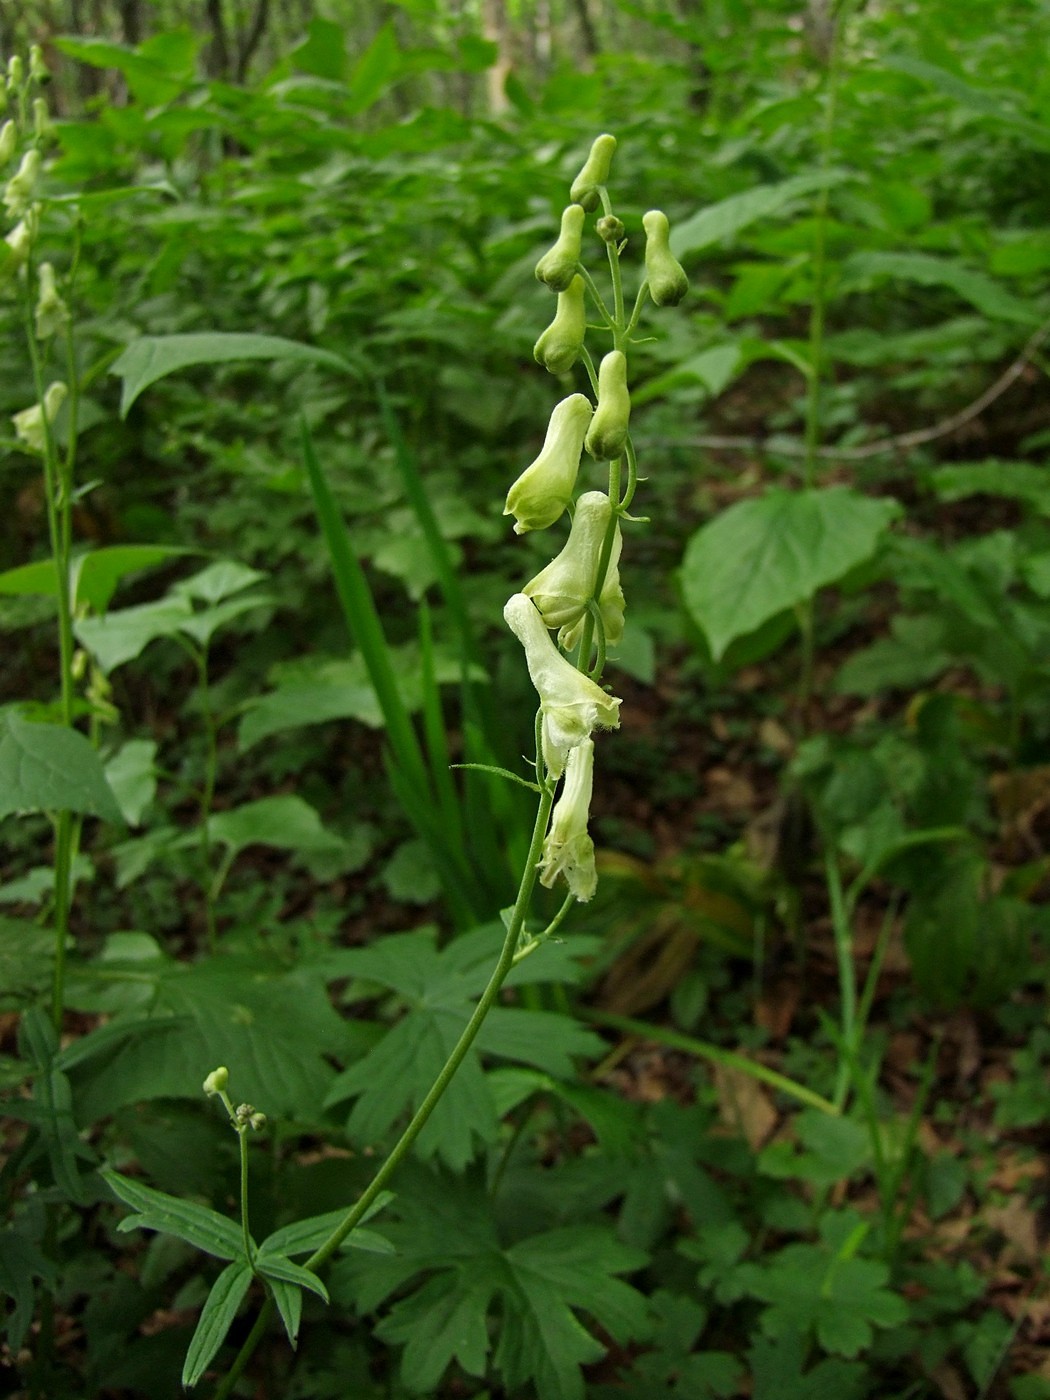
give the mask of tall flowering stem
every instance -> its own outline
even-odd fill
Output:
[[[615,645],[623,630],[623,597],[619,582],[620,528],[637,483],[637,463],[629,432],[628,350],[647,297],[663,306],[684,295],[685,276],[667,250],[667,222],[647,216],[659,236],[657,247],[647,226],[647,268],[658,264],[662,280],[659,300],[643,278],[628,321],[619,259],[625,247],[625,225],[614,215],[606,186],[616,141],[608,134],[599,136],[574,183],[556,243],[537,263],[536,277],[561,299],[554,321],[537,343],[535,358],[562,378],[580,363],[596,403],[579,391],[561,399],[552,412],[542,451],[509,488],[504,514],[513,516],[515,534],[548,528],[570,511],[575,521],[568,543],[543,571],[508,600],[503,617],[520,642],[539,701],[535,722],[534,782],[512,772],[504,775],[535,790],[539,799],[531,839],[514,904],[504,915],[506,934],[490,979],[448,1060],[372,1182],[303,1267],[318,1272],[368,1212],[412,1146],[466,1056],[512,968],[560,928],[574,902],[592,898],[597,882],[593,844],[587,829],[596,749],[593,733],[618,727],[621,701],[600,686],[608,643]],[[231,1368],[215,1392],[215,1400],[228,1400],[267,1328],[275,1306],[269,1295]],[[587,217],[594,214],[596,234],[607,245],[612,297],[606,302],[583,262]],[[581,337],[577,302],[581,286],[591,299],[611,346],[603,353],[599,370]],[[559,910],[539,934],[528,930],[528,917],[537,880],[548,888],[563,879],[567,892]],[[584,452],[607,469],[607,493],[574,494]]]

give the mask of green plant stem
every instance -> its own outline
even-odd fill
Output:
[[[201,857],[203,872],[204,910],[209,951],[215,953],[217,938],[215,903],[217,897],[216,880],[212,877],[211,862],[211,841],[209,823],[217,778],[217,726],[211,703],[207,646],[194,651],[198,672],[198,690],[205,740],[204,775],[200,798],[199,816]]]
[[[582,1008],[577,1012],[582,1018],[595,1024],[645,1038],[709,1061],[739,1070],[804,1104],[818,1109],[830,1116],[840,1116],[840,1109],[833,1102],[774,1070],[737,1052],[655,1025],[591,1008]]]
[[[244,1125],[237,1128],[239,1143],[240,1165],[240,1203],[243,1245],[246,1260],[254,1267],[254,1252],[249,1225],[249,1191],[248,1168],[248,1128]]]
[[[856,1052],[856,975],[854,962],[850,910],[843,890],[840,872],[835,854],[829,851],[825,860],[826,879],[829,893],[840,993],[841,1035],[843,1050],[838,1068],[833,1099],[839,1111],[845,1107],[851,1075],[850,1063]]]
[[[431,1088],[375,1177],[330,1236],[303,1264],[306,1269],[316,1272],[327,1262],[365,1215],[411,1148],[468,1052],[512,967],[537,876],[537,869],[553,803],[553,793],[547,790],[540,797],[531,840],[516,899],[507,923],[507,931],[498,960],[488,982],[464,1030]],[[264,1334],[273,1306],[269,1296],[230,1370],[215,1393],[214,1400],[227,1400]]]
[[[70,443],[63,463],[51,426],[44,413],[44,461],[45,499],[50,545],[55,572],[59,657],[60,704],[62,723],[72,729],[74,718],[74,685],[73,668],[74,646],[70,574],[73,456],[75,449],[76,398],[75,376],[72,385]],[[66,957],[71,906],[71,880],[78,826],[71,812],[63,809],[54,818],[55,842],[54,869],[54,954],[51,1015],[55,1028],[60,1030],[63,1018]],[[24,325],[37,402],[44,406],[44,368],[37,340],[27,277],[23,300]]]

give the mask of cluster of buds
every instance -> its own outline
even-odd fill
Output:
[[[267,1120],[266,1115],[249,1103],[242,1103],[235,1108],[228,1093],[229,1073],[227,1067],[221,1066],[208,1074],[203,1082],[203,1091],[210,1097],[218,1097],[223,1103],[229,1116],[231,1124],[238,1133],[244,1133],[249,1127],[254,1131],[260,1131],[266,1126]]]
[[[0,79],[0,117],[0,138],[0,197],[9,227],[0,245],[0,285],[10,274],[35,287],[33,329],[37,339],[46,343],[66,326],[70,317],[52,263],[44,262],[34,268],[32,256],[40,225],[40,184],[42,169],[42,151],[50,130],[47,102],[39,91],[50,78],[39,46],[32,46],[28,66],[17,55],[10,59]],[[40,401],[12,416],[16,437],[30,453],[41,455],[45,452],[48,432],[68,391],[62,382],[51,383]]]
[[[514,517],[516,534],[548,528],[570,510],[572,527],[562,551],[506,603],[504,618],[524,648],[529,674],[540,699],[538,773],[544,787],[563,780],[544,842],[539,868],[541,884],[550,887],[560,875],[578,901],[590,900],[597,886],[593,843],[587,831],[593,780],[594,730],[618,728],[620,701],[599,685],[607,644],[614,645],[623,637],[625,603],[619,577],[621,526],[638,477],[629,431],[631,407],[626,351],[646,297],[659,306],[676,305],[686,293],[688,279],[670,250],[667,216],[655,209],[644,216],[646,274],[629,323],[624,313],[618,260],[624,248],[625,226],[611,211],[606,185],[617,140],[605,133],[594,141],[588,158],[572,185],[556,243],[536,263],[536,278],[558,297],[555,318],[535,343],[534,357],[553,374],[567,374],[582,360],[597,402],[577,391],[560,401],[552,412],[542,450],[511,486],[503,513]],[[607,248],[615,293],[612,313],[603,304],[581,260],[587,215],[597,211],[596,232]],[[585,345],[587,327],[585,297],[592,292],[605,329],[612,333],[613,346],[595,369]],[[609,489],[574,496],[583,453],[609,468]],[[627,484],[621,489],[623,461],[627,463]]]

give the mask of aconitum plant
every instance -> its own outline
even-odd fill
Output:
[[[555,557],[506,602],[503,616],[524,649],[526,666],[538,696],[533,771],[530,777],[486,765],[486,771],[528,787],[539,801],[515,902],[504,914],[506,933],[497,963],[473,1012],[441,1072],[366,1190],[335,1224],[326,1216],[284,1227],[258,1246],[249,1231],[247,1130],[266,1121],[252,1105],[235,1108],[226,1090],[237,1068],[213,1070],[204,1081],[205,1092],[222,1100],[241,1145],[241,1228],[201,1206],[175,1200],[111,1171],[105,1176],[116,1195],[139,1212],[133,1221],[191,1241],[222,1239],[219,1255],[229,1260],[206,1302],[183,1369],[183,1384],[194,1386],[208,1369],[254,1279],[266,1287],[266,1299],[233,1365],[216,1389],[216,1400],[229,1397],[276,1310],[294,1343],[304,1288],[328,1298],[317,1274],[342,1246],[365,1245],[361,1225],[389,1199],[383,1191],[424,1126],[470,1049],[511,968],[541,947],[562,924],[575,902],[591,900],[598,880],[588,822],[600,732],[618,728],[622,702],[601,683],[608,652],[623,636],[625,603],[620,577],[622,533],[640,476],[630,428],[629,358],[641,314],[650,300],[659,306],[676,305],[687,292],[686,276],[669,249],[667,218],[654,209],[643,219],[645,271],[630,315],[626,311],[620,261],[629,244],[625,225],[613,212],[607,185],[616,138],[599,135],[570,192],[558,239],[536,265],[536,276],[558,297],[554,318],[535,343],[535,359],[560,378],[582,365],[591,394],[571,392],[553,408],[541,452],[510,487],[504,508],[518,534],[552,527],[567,513],[572,518],[567,540]],[[555,917],[541,930],[531,931],[528,920],[537,881],[550,889],[564,881],[565,897]],[[584,243],[590,214],[596,239],[605,245],[611,293],[604,298],[585,263]],[[576,490],[585,456],[607,472],[606,490]],[[607,342],[597,367],[585,340],[590,330]],[[589,298],[597,320],[589,326],[586,305]],[[302,1264],[292,1257],[313,1250]]]

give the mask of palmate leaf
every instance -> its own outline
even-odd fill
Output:
[[[398,1253],[389,1260],[365,1260],[350,1255],[333,1269],[332,1289],[337,1300],[350,1297],[367,1312],[421,1274],[420,1286],[399,1300],[375,1330],[382,1339],[406,1344],[402,1362],[405,1383],[413,1390],[432,1394],[453,1358],[470,1374],[482,1377],[489,1362],[490,1322],[499,1323],[494,1359],[508,1390],[525,1387],[540,1400],[582,1400],[584,1390],[581,1366],[604,1356],[605,1346],[590,1332],[581,1317],[593,1318],[607,1334],[622,1343],[644,1335],[649,1322],[645,1298],[616,1275],[642,1267],[648,1256],[621,1243],[607,1226],[582,1224],[552,1230],[503,1247],[496,1228],[491,1199],[480,1177],[453,1178],[418,1167],[406,1171],[397,1207],[402,1218],[387,1227]]]
[[[330,975],[352,976],[394,990],[408,1002],[408,1010],[371,1052],[340,1075],[329,1092],[325,1106],[355,1099],[347,1130],[355,1140],[369,1145],[382,1137],[402,1115],[419,1107],[459,1038],[498,954],[502,931],[490,925],[454,941],[447,949],[437,950],[431,932],[389,936],[366,948],[342,952],[326,964]],[[600,1052],[601,1040],[569,1017],[553,1013],[495,1007],[418,1139],[417,1150],[423,1158],[437,1154],[457,1170],[469,1163],[478,1146],[493,1141],[498,1130],[496,1105],[480,1065],[482,1052],[525,1064],[562,1078],[572,1074],[572,1058]],[[543,964],[542,952],[533,961]]]

